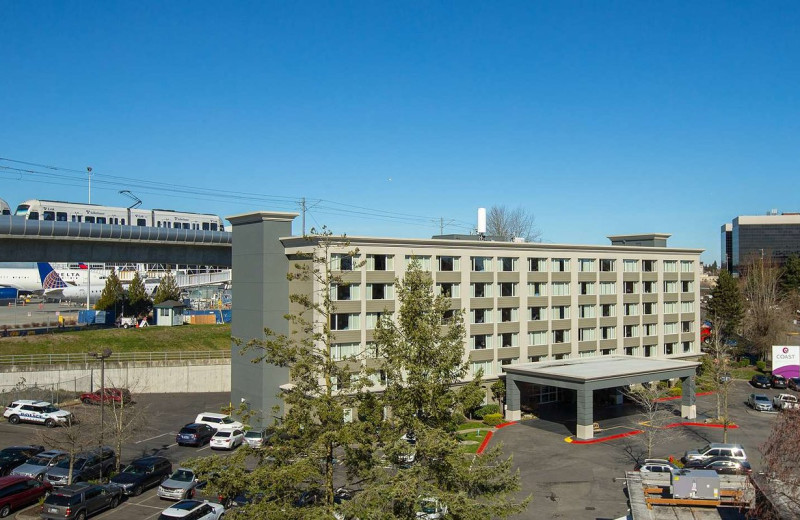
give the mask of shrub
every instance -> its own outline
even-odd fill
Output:
[[[739,360],[738,365],[741,368],[745,368],[751,365],[749,359],[746,358],[744,359]]]
[[[496,426],[504,421],[503,416],[499,413],[488,413],[483,418],[483,422],[490,426]]]
[[[668,396],[674,397],[681,396],[682,394],[682,387],[680,386],[675,386],[671,388],[670,388],[668,392]]]
[[[473,413],[474,417],[481,420],[484,419],[487,414],[500,414],[500,409],[499,405],[495,404],[489,404],[479,408]]]
[[[456,424],[461,424],[466,423],[467,419],[463,413],[459,412],[454,412],[453,417],[454,420]]]
[[[756,366],[759,371],[764,372],[766,368],[766,362],[762,360],[758,360],[760,361],[757,361]]]

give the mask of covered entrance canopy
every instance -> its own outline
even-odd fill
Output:
[[[517,420],[521,418],[521,383],[526,383],[575,390],[577,394],[577,423],[576,434],[579,439],[589,439],[593,437],[593,392],[597,390],[676,378],[680,378],[682,382],[682,416],[691,419],[696,417],[696,401],[694,376],[699,362],[668,359],[642,358],[623,356],[604,356],[600,357],[550,361],[510,365],[502,367],[506,373],[506,420]]]

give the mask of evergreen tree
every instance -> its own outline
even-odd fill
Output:
[[[159,285],[153,298],[153,304],[156,305],[168,300],[180,301],[181,292],[171,271],[168,271],[161,279]]]
[[[137,271],[128,287],[127,296],[127,310],[130,315],[138,317],[148,314],[152,308],[153,303],[147,292],[143,280]]]
[[[125,294],[121,282],[113,269],[106,280],[106,283],[100,297],[95,305],[95,309],[109,311],[119,311],[124,303]]]
[[[791,255],[786,261],[783,267],[783,275],[780,281],[782,289],[789,294],[800,290],[800,258],[796,255]]]
[[[710,300],[707,307],[709,315],[720,325],[722,337],[728,337],[738,331],[744,314],[742,296],[737,282],[727,270],[721,270],[718,277],[718,281],[711,293],[712,298]]]

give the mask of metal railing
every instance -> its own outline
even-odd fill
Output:
[[[157,361],[181,361],[223,359],[230,359],[231,355],[230,350],[217,350],[213,351],[173,351],[151,352],[115,352],[108,362],[134,362]],[[97,360],[86,353],[65,353],[61,354],[22,354],[0,355],[0,365],[35,365],[58,364],[78,364],[97,363]]]

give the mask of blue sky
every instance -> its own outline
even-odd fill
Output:
[[[475,224],[477,207],[503,204],[533,211],[545,242],[606,244],[606,234],[668,232],[671,245],[706,249],[705,261],[719,260],[719,226],[739,214],[761,214],[772,208],[798,212],[800,111],[800,2],[753,2],[437,2],[17,2],[0,0],[0,158],[61,167],[55,170],[0,159],[0,197],[14,205],[27,198],[87,201],[86,165],[94,168],[92,202],[127,206],[119,190],[130,189],[148,206],[231,215],[256,210],[292,210],[301,196],[310,200],[309,226],[326,224],[338,234],[422,237],[439,232],[438,218],[450,223],[444,232],[463,232]]]

